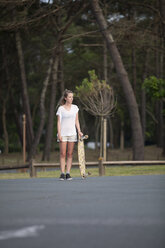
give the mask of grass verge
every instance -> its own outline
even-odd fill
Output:
[[[153,166],[118,166],[106,167],[105,170],[105,176],[124,176],[143,175],[160,175],[165,174],[165,166],[163,165],[155,165]],[[20,173],[21,172],[15,173],[11,173],[13,172],[7,173],[1,172],[0,175],[0,179],[23,179],[30,178],[29,173],[30,172],[26,172]],[[53,170],[37,171],[37,177],[40,178],[58,178],[60,173],[61,172],[57,169]],[[89,172],[89,177],[95,177],[99,176],[98,168],[87,168],[87,172]],[[80,177],[79,169],[77,168],[73,168],[71,172],[72,177]]]

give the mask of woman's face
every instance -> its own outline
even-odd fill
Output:
[[[68,93],[67,97],[65,98],[66,102],[67,103],[72,104],[73,100],[73,93]]]

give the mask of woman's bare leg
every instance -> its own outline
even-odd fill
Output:
[[[60,142],[60,163],[61,173],[65,173],[65,165],[66,151],[67,142]]]
[[[75,142],[68,142],[67,153],[67,173],[71,173],[70,172],[72,165],[72,159],[74,146]]]

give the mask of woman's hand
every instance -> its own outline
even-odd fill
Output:
[[[60,135],[58,135],[58,139],[61,143],[62,141],[62,136]]]
[[[79,130],[78,134],[81,138],[83,135],[84,134],[80,131]]]

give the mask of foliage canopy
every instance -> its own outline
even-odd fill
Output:
[[[114,111],[116,104],[116,99],[115,101],[114,93],[112,87],[105,82],[105,80],[99,80],[96,74],[95,75],[95,70],[90,70],[92,71],[88,71],[89,76],[89,80],[87,77],[83,80],[81,85],[76,87],[76,94],[77,96],[80,100],[84,107],[86,111],[95,116],[109,116]]]
[[[165,98],[165,80],[164,80],[160,78],[158,78],[154,76],[151,76],[145,79],[143,84],[143,88],[145,88],[147,94],[148,93],[152,98],[156,99],[160,99],[164,100]]]

